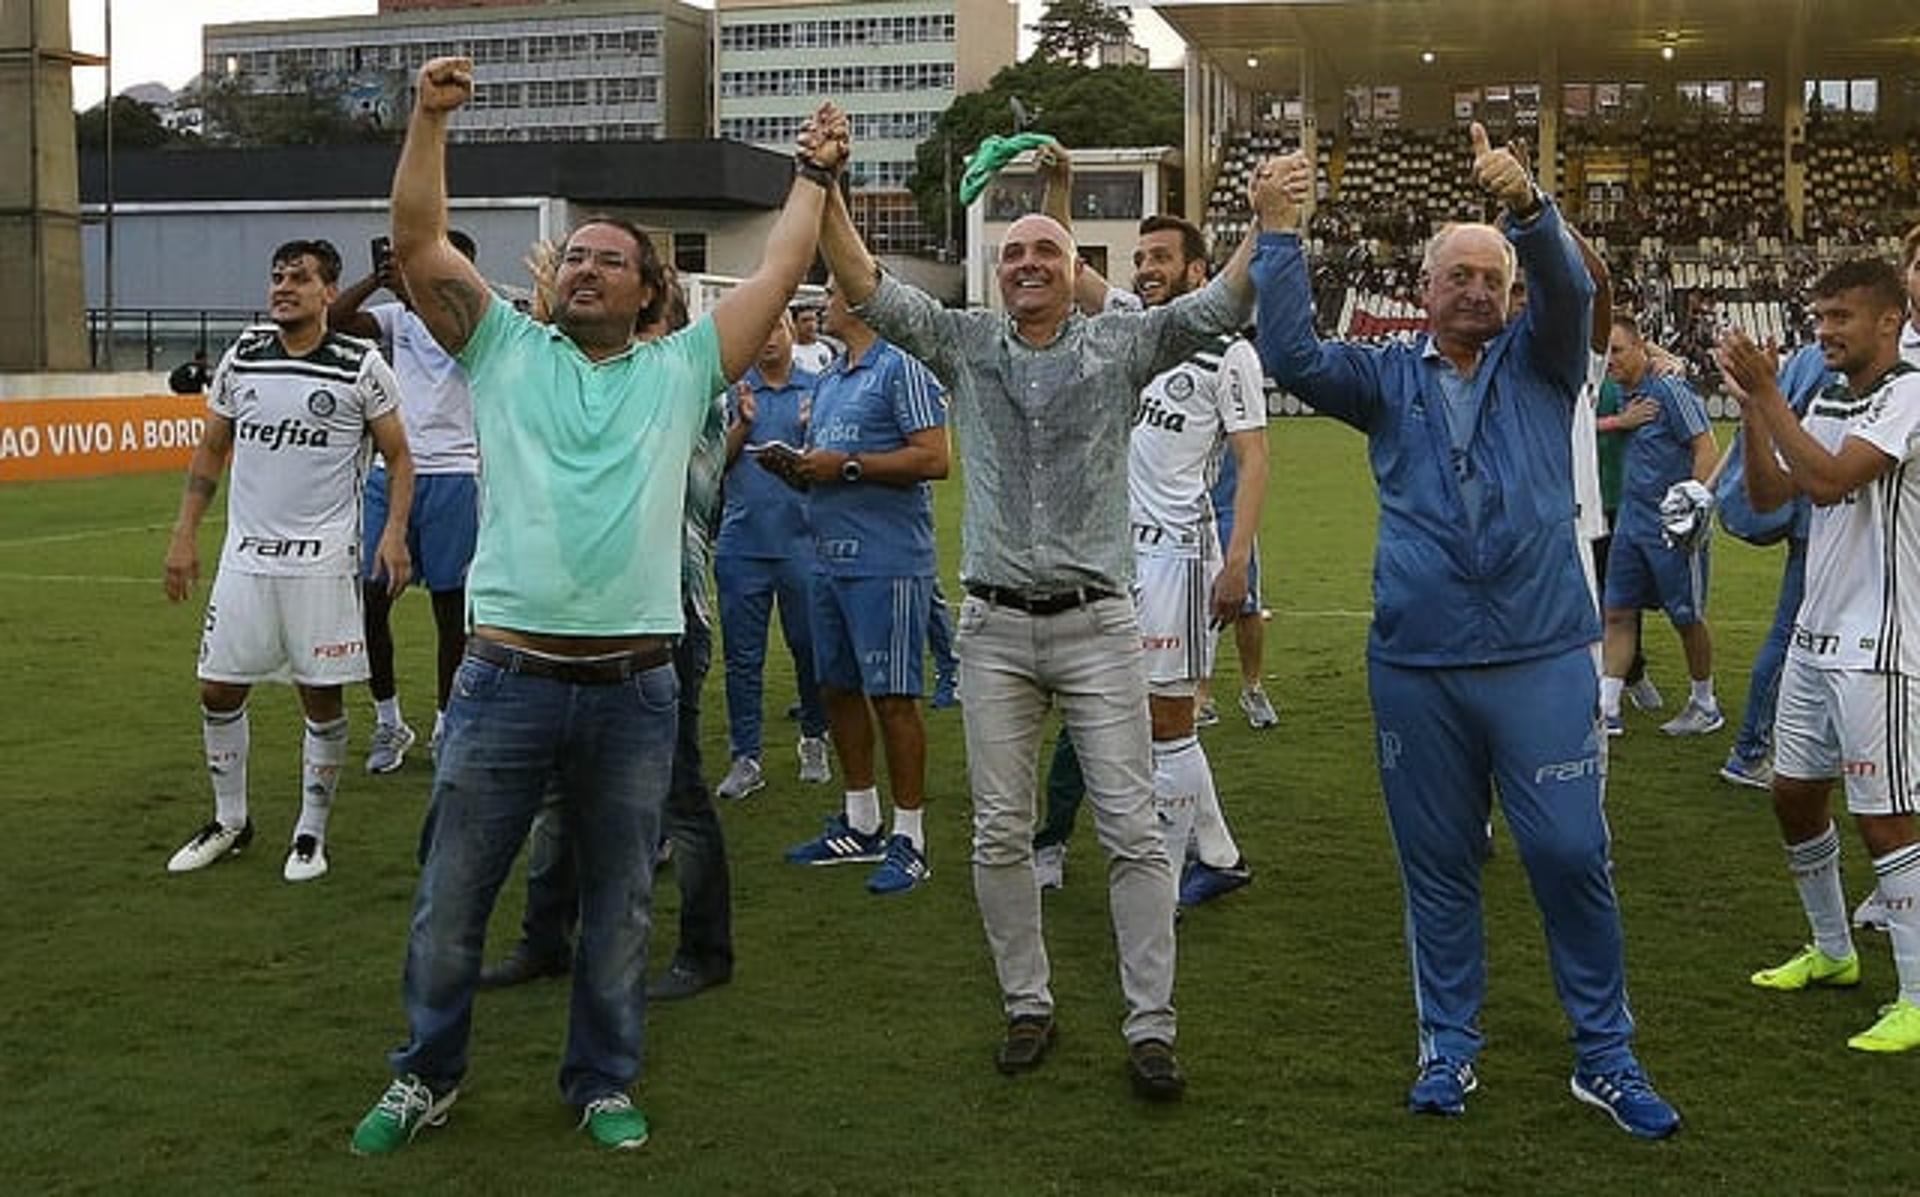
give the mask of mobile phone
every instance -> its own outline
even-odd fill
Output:
[[[391,238],[383,235],[372,238],[370,246],[373,270],[377,274],[386,266],[392,256]]]

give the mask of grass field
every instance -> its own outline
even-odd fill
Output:
[[[646,1150],[619,1158],[589,1148],[556,1095],[565,988],[549,982],[480,999],[471,1074],[450,1124],[387,1161],[350,1158],[347,1133],[387,1080],[383,1053],[404,1036],[398,981],[430,766],[419,756],[395,777],[347,776],[334,814],[331,876],[304,888],[282,883],[278,864],[297,804],[298,717],[290,691],[266,688],[253,701],[255,850],[236,861],[184,879],[163,874],[166,856],[209,812],[192,673],[201,609],[165,603],[158,567],[180,482],[169,476],[8,488],[0,505],[0,635],[8,649],[0,849],[0,1191],[17,1192],[879,1193],[1896,1193],[1916,1188],[1910,1095],[1920,1060],[1859,1057],[1843,1045],[1894,992],[1885,939],[1865,939],[1866,982],[1858,991],[1766,996],[1744,978],[1798,946],[1805,932],[1764,797],[1714,779],[1732,734],[1669,743],[1640,715],[1614,750],[1610,805],[1642,1056],[1688,1123],[1671,1143],[1638,1144],[1566,1094],[1570,1053],[1522,872],[1505,836],[1487,874],[1492,976],[1480,1090],[1462,1121],[1411,1119],[1400,1106],[1416,1052],[1396,879],[1372,762],[1362,657],[1374,510],[1360,439],[1323,420],[1288,420],[1271,434],[1278,470],[1266,517],[1269,686],[1283,709],[1280,729],[1256,734],[1235,717],[1205,735],[1231,821],[1259,874],[1254,886],[1184,920],[1178,994],[1189,1098],[1171,1109],[1141,1106],[1125,1088],[1112,946],[1090,833],[1075,842],[1066,889],[1046,900],[1063,1039],[1040,1073],[1011,1081],[991,1069],[1000,1009],[965,867],[967,803],[958,711],[931,712],[931,885],[904,900],[870,899],[856,870],[797,871],[779,860],[837,802],[837,790],[795,784],[786,674],[771,679],[767,790],[723,812],[734,860],[738,968],[732,985],[649,1017],[648,1066],[636,1096],[655,1126]],[[1713,602],[1722,700],[1734,715],[1773,600],[1780,558],[1722,538],[1715,548]],[[415,719],[430,718],[430,619],[418,595],[399,608],[402,689]],[[1648,626],[1655,675],[1671,698],[1685,693],[1677,643],[1657,622]],[[717,668],[706,693],[710,775],[725,767]],[[522,897],[515,877],[494,920],[490,957],[515,935]],[[671,950],[676,897],[665,884],[657,908],[656,960]],[[948,579],[956,549],[958,489],[940,496]],[[350,704],[357,766],[371,713],[358,693]],[[1848,835],[1850,892],[1864,893],[1870,870]],[[1234,667],[1227,652],[1220,684],[1230,710]],[[202,554],[215,560],[220,528],[208,526]]]

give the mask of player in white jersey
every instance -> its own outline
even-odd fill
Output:
[[[1773,804],[1813,941],[1783,964],[1753,974],[1753,984],[1776,991],[1858,984],[1860,973],[1841,886],[1840,843],[1827,806],[1832,783],[1843,779],[1847,802],[1873,861],[1893,950],[1900,992],[1874,1025],[1847,1042],[1856,1051],[1897,1052],[1920,1047],[1920,830],[1913,816],[1920,801],[1920,768],[1911,757],[1920,744],[1920,466],[1920,370],[1900,359],[1899,342],[1905,297],[1898,273],[1885,261],[1861,258],[1830,269],[1813,287],[1813,307],[1825,364],[1846,378],[1812,400],[1803,422],[1795,420],[1774,379],[1775,356],[1736,332],[1724,338],[1717,356],[1743,407],[1747,489],[1755,510],[1770,510],[1803,493],[1814,503],[1808,541],[1806,593],[1796,620],[1780,688],[1774,739]]]
[[[206,430],[195,452],[165,562],[165,591],[174,602],[187,598],[199,574],[197,531],[230,456],[233,468],[225,544],[206,614],[199,661],[204,740],[216,812],[168,861],[170,873],[201,869],[243,849],[252,839],[246,780],[250,736],[246,702],[253,683],[292,679],[305,714],[301,810],[282,875],[289,881],[308,881],[327,872],[326,825],[347,745],[341,686],[368,676],[359,591],[361,487],[372,443],[387,458],[393,514],[376,548],[375,571],[396,593],[408,580],[407,521],[413,473],[393,374],[372,344],[328,331],[325,315],[339,278],[339,254],[326,241],[293,241],[273,253],[268,307],[272,325],[247,329],[223,357],[209,389]]]
[[[429,592],[436,633],[436,716],[428,747],[437,747],[454,676],[465,649],[466,576],[477,542],[479,455],[472,400],[463,367],[436,342],[416,311],[385,237],[374,242],[374,272],[343,290],[328,309],[329,327],[377,342],[399,379],[402,416],[415,468],[415,485],[408,525],[412,575]],[[395,673],[390,600],[385,579],[374,579],[363,572],[369,691],[375,702],[375,722],[365,769],[374,774],[397,772],[417,737],[402,715]],[[371,557],[386,524],[388,476],[378,460],[365,484],[362,538]],[[470,236],[456,228],[447,238],[469,261],[475,261],[478,248]],[[366,300],[384,286],[397,300],[362,308]]]
[[[1219,631],[1237,620],[1247,595],[1250,565],[1266,491],[1268,453],[1263,376],[1256,351],[1244,338],[1226,338],[1152,380],[1142,392],[1130,440],[1129,477],[1130,518],[1135,544],[1134,596],[1148,673],[1155,799],[1171,858],[1185,862],[1178,899],[1183,906],[1197,905],[1248,884],[1253,876],[1225,822],[1208,760],[1195,731],[1195,695],[1199,680],[1210,676]],[[1082,269],[1078,295],[1083,307],[1157,307],[1207,283],[1207,246],[1201,230],[1181,218],[1155,215],[1141,221],[1132,295],[1107,286],[1091,269]],[[1223,453],[1232,451],[1239,473],[1232,543],[1219,546],[1210,492]],[[1048,841],[1035,851],[1043,882],[1060,883],[1065,844]],[[1049,812],[1048,827],[1056,832],[1066,824],[1058,812]],[[1048,200],[1066,190],[1049,185]]]

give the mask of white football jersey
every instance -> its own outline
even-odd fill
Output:
[[[402,416],[416,475],[470,475],[478,473],[479,457],[472,402],[463,368],[437,341],[417,315],[398,302],[377,305],[364,311],[379,324],[382,346],[387,350],[400,391]]]
[[[210,411],[233,422],[234,442],[222,568],[257,574],[358,574],[362,485],[371,455],[370,421],[399,408],[397,381],[373,343],[330,331],[318,347],[300,358],[288,355],[274,326],[249,327],[223,357],[207,392]]]
[[[1597,448],[1596,409],[1601,387],[1606,377],[1606,354],[1591,351],[1586,383],[1577,397],[1572,415],[1571,446],[1573,476],[1576,505],[1576,528],[1583,540],[1591,541],[1607,535],[1608,528],[1604,512],[1598,465]]]
[[[1806,591],[1790,644],[1790,655],[1812,667],[1920,676],[1920,467],[1913,461],[1920,452],[1920,370],[1902,361],[1862,397],[1853,394],[1840,382],[1813,399],[1802,425],[1829,452],[1838,453],[1847,438],[1860,438],[1895,460],[1894,467],[1834,504],[1812,508],[1807,559]]]
[[[1266,428],[1267,419],[1262,372],[1256,351],[1243,337],[1223,338],[1151,380],[1141,394],[1130,439],[1129,478],[1130,512],[1139,549],[1200,551],[1211,542],[1215,514],[1208,496],[1230,434]]]

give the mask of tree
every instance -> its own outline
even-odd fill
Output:
[[[400,131],[353,115],[348,82],[337,75],[309,72],[281,78],[275,91],[255,91],[244,78],[223,76],[209,81],[200,94],[210,140],[239,145],[314,145],[396,141]]]
[[[164,125],[155,106],[122,94],[113,99],[113,135],[116,149],[142,149],[158,147],[183,139]],[[89,150],[105,148],[107,106],[102,102],[78,116],[75,121],[76,143],[82,149]]]
[[[1033,130],[1051,135],[1068,147],[1181,145],[1184,129],[1180,94],[1171,84],[1138,65],[1090,69],[1074,63],[1047,59],[1037,53],[1024,62],[1000,70],[984,90],[960,96],[940,117],[931,134],[916,147],[916,172],[909,184],[926,227],[935,230],[946,228],[948,204],[954,205],[956,235],[963,235],[964,221],[958,206],[957,187],[965,169],[964,160],[985,137],[1015,132],[1010,100],[1017,97],[1034,116]],[[946,187],[950,172],[953,190]]]
[[[1082,64],[1102,45],[1131,40],[1131,8],[1120,4],[1110,5],[1103,0],[1049,0],[1039,21],[1028,27],[1039,36],[1034,56],[1067,63]]]

